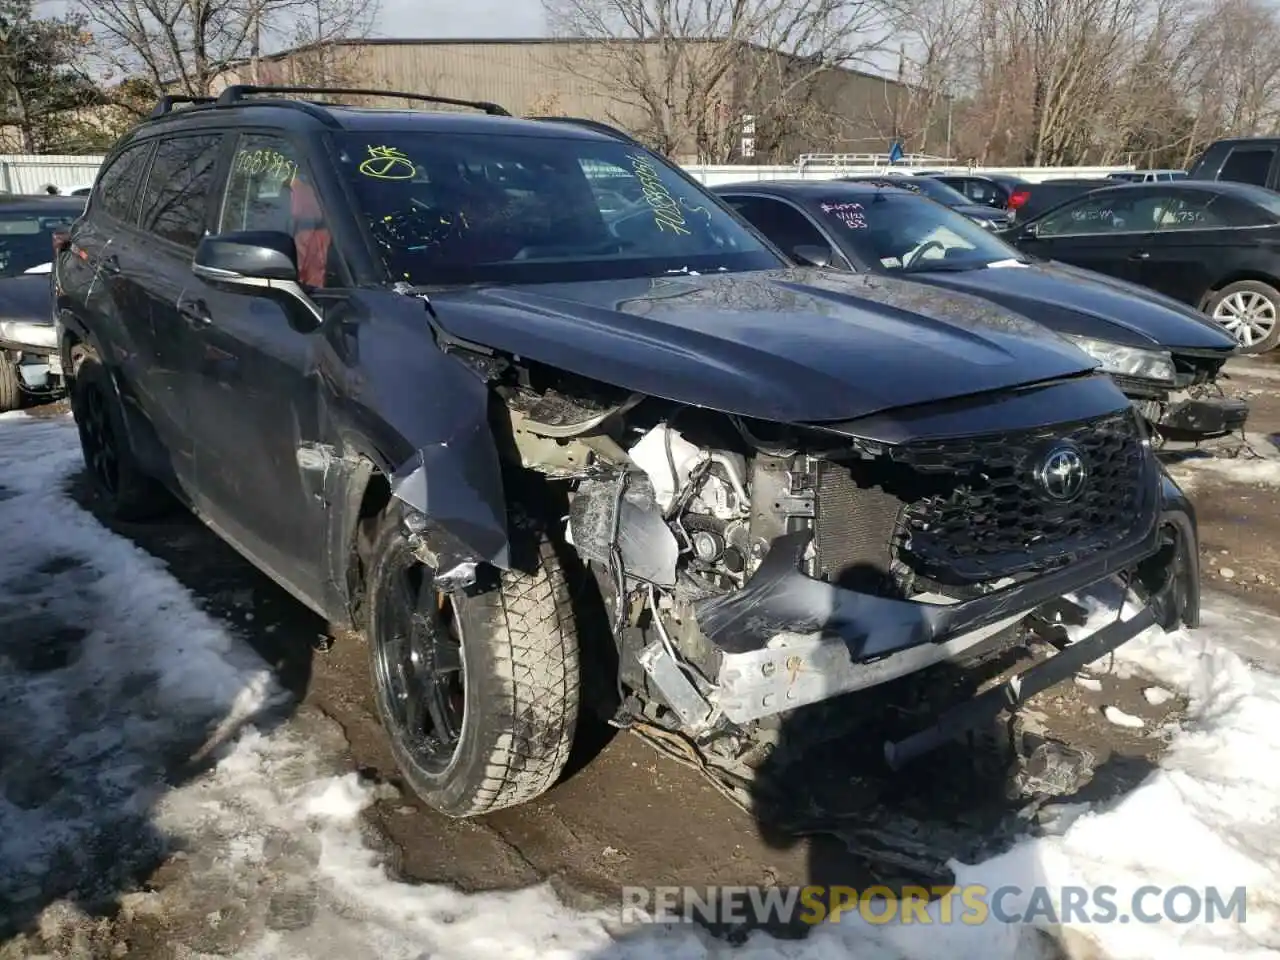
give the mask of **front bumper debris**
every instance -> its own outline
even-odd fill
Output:
[[[1249,413],[1248,404],[1243,400],[1223,398],[1208,399],[1186,399],[1170,406],[1155,424],[1166,440],[1189,442],[1213,439],[1237,433],[1244,429]]]

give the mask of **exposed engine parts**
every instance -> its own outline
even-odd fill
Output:
[[[619,726],[637,723],[693,739],[706,764],[738,777],[790,711],[948,661],[966,661],[1019,640],[1033,609],[1062,595],[1053,585],[1078,564],[1145,537],[1155,515],[1142,430],[1132,412],[1116,413],[1065,429],[1012,432],[987,438],[887,444],[835,429],[780,426],[574,385],[573,394],[527,382],[505,394],[514,448],[522,466],[568,486],[564,536],[593,570],[606,600],[618,652]],[[1089,465],[1089,485],[1058,503],[1036,483],[1036,465],[1063,451]],[[1029,584],[1045,593],[1012,604],[997,593]]]

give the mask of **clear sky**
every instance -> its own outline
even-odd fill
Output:
[[[381,0],[381,11],[375,29],[376,36],[410,38],[455,37],[521,38],[546,35],[547,30],[540,0]],[[57,14],[65,11],[71,0],[40,0],[40,13]]]
[[[381,11],[375,32],[378,36],[423,38],[440,37],[486,37],[520,38],[546,35],[547,30],[540,0],[381,0]]]

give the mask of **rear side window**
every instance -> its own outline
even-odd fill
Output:
[[[967,197],[977,204],[996,205],[1000,200],[999,190],[993,183],[981,180],[970,180],[965,185],[964,191]]]
[[[1217,199],[1212,208],[1222,225],[1228,227],[1248,227],[1271,226],[1280,222],[1280,196],[1262,198],[1260,202],[1252,202],[1225,196]]]
[[[219,133],[176,137],[161,141],[158,145],[143,198],[140,222],[143,228],[166,240],[193,250],[204,234],[210,200],[216,189],[216,171],[222,137]]]
[[[1262,186],[1267,186],[1269,172],[1275,152],[1272,148],[1255,148],[1236,148],[1232,150],[1220,171],[1218,179],[1222,180],[1246,183]]]
[[[93,209],[125,222],[132,222],[138,199],[146,173],[146,164],[152,145],[150,141],[129,146],[99,175],[95,196],[93,198]]]
[[[797,246],[814,245],[826,248],[830,246],[829,242],[815,226],[799,211],[787,204],[776,200],[754,197],[732,197],[727,199],[732,206],[786,253],[790,257]]]

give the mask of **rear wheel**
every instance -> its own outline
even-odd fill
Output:
[[[567,762],[576,727],[579,701],[578,641],[565,574],[549,541],[540,541],[527,571],[506,571],[490,589],[472,593],[437,590],[433,570],[416,556],[393,511],[389,511],[372,552],[369,581],[367,636],[376,706],[399,766],[414,791],[430,806],[454,818],[472,816],[529,801],[553,786]]]
[[[1249,280],[1233,283],[1213,293],[1206,303],[1205,311],[1238,341],[1242,353],[1260,353],[1268,351],[1280,344],[1280,291],[1265,283]]]
[[[72,409],[91,486],[100,504],[112,518],[125,521],[138,521],[152,518],[165,510],[171,502],[163,486],[143,472],[130,446],[122,412],[108,373],[96,355],[85,352],[80,358],[70,393]]]
[[[0,413],[7,412],[18,409],[22,402],[22,391],[16,364],[12,358],[4,351],[0,351]]]

